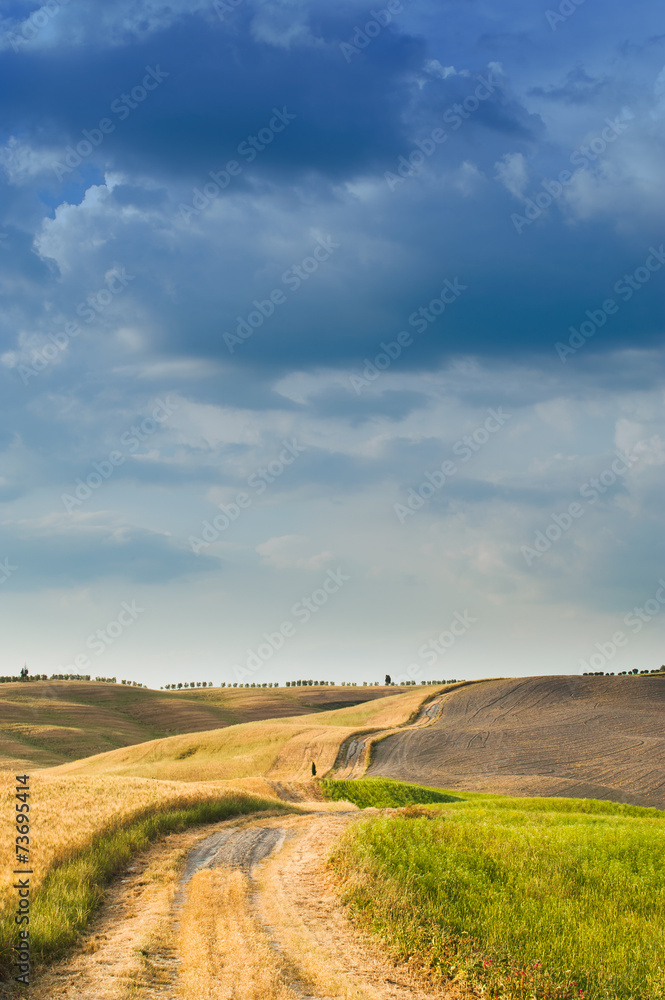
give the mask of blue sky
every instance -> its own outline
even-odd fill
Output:
[[[516,675],[657,667],[663,660],[663,368],[665,43],[652,2],[577,4],[393,1],[389,7],[347,3],[112,0],[101,7],[51,0],[46,6],[5,2],[0,19],[0,335],[0,599],[3,627],[2,673],[67,671],[123,677],[157,686],[185,679],[257,683],[303,677],[351,681]]]

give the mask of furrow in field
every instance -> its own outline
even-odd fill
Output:
[[[440,716],[435,723],[419,731],[399,731],[375,742],[366,776],[380,776],[445,788],[529,795],[583,796],[665,808],[665,677],[588,677],[570,676],[488,681],[453,691],[442,700]]]

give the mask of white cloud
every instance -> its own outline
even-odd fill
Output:
[[[494,164],[497,172],[497,177],[510,193],[519,198],[523,197],[529,179],[526,160],[522,153],[508,153],[500,160]]]
[[[52,166],[58,151],[50,150],[34,149],[28,144],[18,139],[12,135],[0,150],[0,163],[4,168],[10,183],[17,186],[26,183],[43,174],[52,174]]]
[[[296,46],[307,47],[323,46],[324,42],[322,38],[315,38],[307,23],[309,10],[302,0],[263,0],[257,7],[251,23],[252,36],[257,41],[288,50]]]
[[[448,77],[458,75],[457,71],[454,66],[443,66],[438,59],[431,59],[426,62],[424,67],[427,72],[442,79],[447,79]]]

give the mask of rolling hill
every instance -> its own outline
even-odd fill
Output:
[[[665,808],[665,675],[639,676],[551,676],[487,681],[458,688],[444,698],[440,716],[431,727],[392,735],[374,745],[367,776],[387,777],[447,789],[461,789],[512,795],[586,797]]]
[[[344,708],[285,718],[269,719],[149,741],[61,765],[48,771],[50,776],[91,776],[145,778],[185,782],[254,780],[265,778],[278,781],[302,781],[311,779],[311,763],[315,761],[319,777],[333,768],[342,744],[360,732],[377,732],[390,731],[420,717],[421,704],[441,689],[402,688],[400,692]]]
[[[211,688],[169,692],[107,683],[68,681],[0,683],[0,768],[45,768],[123,747],[177,734],[201,732],[242,723],[287,716],[291,717],[360,704],[395,693],[395,688],[377,687],[307,687],[251,689]]]

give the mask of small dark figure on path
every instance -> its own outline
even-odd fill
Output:
[[[312,776],[315,777],[316,775],[316,766],[314,762],[312,762],[311,769]]]

